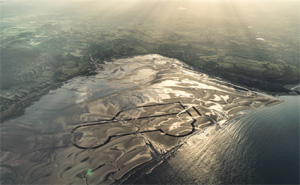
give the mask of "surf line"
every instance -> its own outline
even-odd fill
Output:
[[[115,115],[112,119],[102,120],[98,120],[94,123],[80,125],[76,127],[71,130],[72,138],[72,145],[80,149],[96,149],[101,147],[105,145],[110,142],[112,138],[125,136],[132,135],[140,133],[161,132],[163,134],[172,137],[184,137],[189,135],[195,132],[196,129],[195,126],[196,119],[193,117],[189,110],[189,108],[187,110],[186,107],[180,102],[174,102],[170,103],[163,103],[147,105],[142,106],[138,106],[134,108],[123,110],[122,110],[115,114]],[[87,127],[106,124],[121,121],[129,121],[147,119],[167,116],[178,115],[182,113],[186,113],[192,118],[192,122],[189,124],[192,126],[192,130],[189,132],[185,134],[179,135],[181,134],[170,134],[165,131],[161,129],[157,129],[142,131],[137,130],[139,131],[129,133],[119,134],[109,136],[105,142],[101,144],[94,146],[87,147],[78,145],[75,140],[73,136],[76,130],[83,127]],[[138,108],[143,108],[157,106],[166,105],[170,105],[173,104],[179,104],[181,108],[185,109],[184,110],[179,112],[173,113],[164,114],[148,116],[142,117],[119,120],[116,119],[121,113],[126,111]],[[202,114],[193,106],[189,107],[192,108],[201,118]]]

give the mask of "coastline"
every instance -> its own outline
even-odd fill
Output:
[[[42,97],[25,111],[24,115],[6,122],[1,127],[5,156],[14,156],[12,160],[5,160],[5,164],[19,170],[12,182],[18,181],[59,184],[73,183],[82,184],[85,180],[90,184],[121,182],[127,178],[136,168],[153,160],[157,161],[169,153],[173,148],[185,143],[185,138],[210,130],[221,130],[223,124],[250,109],[277,104],[281,102],[276,98],[250,91],[191,69],[188,65],[178,60],[158,55],[144,55],[126,59],[119,59],[101,66],[96,75],[86,77],[84,76],[72,79],[59,88]],[[50,159],[53,155],[57,156],[51,164],[44,166],[45,160]],[[39,172],[27,170],[36,165]],[[112,164],[118,164],[118,169]],[[29,179],[23,179],[25,175]],[[12,155],[12,151],[17,155]]]
[[[125,184],[143,184],[146,182],[152,184],[162,183],[196,184],[244,184],[246,179],[248,184],[275,184],[279,182],[283,183],[295,184],[299,182],[298,174],[299,169],[297,165],[299,150],[297,137],[299,137],[299,128],[297,114],[299,107],[299,100],[297,97],[285,96],[280,97],[284,102],[273,107],[261,107],[255,110],[246,110],[247,113],[232,119],[223,125],[224,129],[212,132],[208,135],[200,133],[187,139],[186,144],[178,150],[152,168],[137,169],[133,175],[125,180]],[[206,162],[216,158],[217,155],[219,160],[213,162],[221,163],[219,166],[212,162]],[[266,178],[259,178],[255,174],[258,170],[260,175]],[[223,161],[229,161],[227,166],[224,169]],[[206,169],[199,176],[199,169]],[[246,162],[252,163],[252,165],[242,165]],[[290,110],[286,111],[290,105],[294,107]],[[256,165],[254,161],[260,161],[260,165]],[[286,119],[290,120],[283,124],[282,121]],[[237,146],[233,150],[228,146]],[[241,178],[235,178],[237,172]],[[180,174],[188,174],[179,178]],[[289,176],[287,181],[285,176]],[[277,113],[282,111],[284,114]],[[207,182],[208,179],[213,181]]]
[[[81,76],[87,76],[94,75],[95,73],[95,66],[93,66],[89,68],[76,75],[70,77],[62,81],[53,82],[53,83],[46,87],[28,94],[20,99],[11,102],[11,103],[7,105],[6,104],[7,108],[0,112],[0,124],[4,123],[4,122],[17,117],[23,114],[24,110],[31,105],[36,101],[37,101],[43,96],[47,94],[52,90],[56,89],[60,87],[65,83],[73,78]]]
[[[279,82],[279,80],[275,81],[271,80],[267,80],[256,78],[252,78],[248,76],[234,72],[230,72],[225,71],[222,69],[215,70],[212,68],[206,68],[203,66],[199,67],[196,63],[190,62],[180,58],[176,58],[177,59],[183,62],[194,69],[195,70],[208,75],[214,78],[221,79],[227,82],[239,85],[250,90],[262,92],[271,95],[275,96],[290,95],[300,95],[300,90],[297,88],[294,89],[295,86],[299,86],[300,84],[300,80],[297,84],[297,82],[285,83]],[[176,57],[170,56],[172,55],[159,54],[170,58],[174,58]]]
[[[203,70],[189,62],[187,62],[180,60],[194,70],[208,75],[213,78],[224,81],[229,84],[241,86],[243,88],[262,93],[274,96],[293,95],[299,95],[300,93],[297,88],[293,88],[296,86],[299,86],[299,84],[286,84],[274,83],[257,79],[252,79],[243,75],[233,73],[228,77],[228,73],[217,75],[210,70]],[[17,100],[7,105],[6,104],[7,108],[0,112],[0,124],[10,119],[20,116],[24,111],[28,107],[34,102],[38,100],[41,97],[47,94],[51,90],[58,88],[69,80],[76,77],[83,76],[87,76],[94,75],[97,68],[97,64],[99,63],[103,64],[103,61],[113,62],[116,58],[107,59],[100,62],[96,60],[89,54],[90,61],[91,67],[88,68],[79,73],[72,76],[62,81],[54,82],[48,86],[28,94],[20,99]],[[124,59],[136,56],[142,56],[140,55],[129,55],[117,59]],[[174,58],[175,57],[169,57]]]

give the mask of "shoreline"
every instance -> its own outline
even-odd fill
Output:
[[[168,154],[173,148],[185,143],[186,139],[203,131],[220,130],[227,121],[244,114],[244,111],[261,107],[267,109],[267,107],[282,102],[277,98],[263,95],[217,79],[196,71],[178,60],[158,55],[143,55],[127,59],[118,59],[99,67],[96,75],[77,77],[68,81],[61,87],[42,97],[31,106],[25,110],[25,114],[19,117],[6,122],[2,126],[2,138],[7,141],[5,147],[5,157],[14,154],[12,160],[5,160],[5,165],[11,166],[13,170],[18,169],[14,183],[18,180],[27,183],[33,182],[44,183],[76,183],[81,184],[85,181],[90,184],[119,183],[136,169],[152,160],[159,160],[164,154]],[[57,156],[50,165],[43,165],[45,160],[50,159],[53,155]],[[40,173],[27,171],[32,166],[38,166]],[[33,155],[17,155],[23,153],[31,154]],[[22,174],[29,176],[28,180]],[[5,177],[10,177],[8,172]],[[118,168],[111,164],[117,164]]]
[[[167,55],[161,54],[159,55],[165,56],[171,58],[177,59],[184,63],[195,70],[208,75],[214,78],[220,79],[224,81],[238,85],[244,88],[246,88],[250,90],[257,91],[269,94],[270,95],[276,96],[287,95],[300,95],[300,93],[299,89],[293,89],[294,87],[299,86],[300,86],[300,81],[295,83],[281,83],[274,81],[265,80],[256,78],[251,78],[251,77],[236,73],[232,72],[222,72],[221,68],[219,73],[215,72],[212,68],[201,68],[192,62],[188,62],[183,59],[176,58],[170,55]]]
[[[84,71],[65,80],[60,82],[55,82],[51,84],[51,85],[39,90],[28,94],[26,96],[19,100],[14,101],[11,104],[7,105],[8,108],[0,112],[0,124],[1,124],[9,120],[17,117],[23,114],[26,108],[27,108],[31,105],[36,101],[37,101],[43,96],[47,94],[52,90],[56,89],[60,87],[65,83],[74,78],[81,76],[90,76],[95,74],[95,66],[91,66],[93,67],[89,68],[85,71]]]
[[[217,76],[213,73],[209,71],[205,71],[196,66],[192,66],[191,63],[183,62],[185,61],[179,60],[194,70],[208,75],[213,78],[224,81],[226,85],[230,85],[247,89],[253,91],[258,92],[269,95],[276,96],[296,96],[300,94],[296,87],[300,84],[282,84],[276,83],[275,88],[274,87],[274,83],[257,79],[251,79],[245,76],[232,73],[231,75],[236,77],[236,79],[244,79],[249,80],[248,83],[242,83],[234,80],[221,77],[225,75]],[[47,94],[51,90],[61,87],[63,84],[76,77],[83,76],[87,76],[94,75],[96,71],[96,61],[92,57],[90,53],[90,62],[92,66],[84,71],[65,80],[60,82],[55,82],[49,86],[38,91],[35,91],[26,95],[26,96],[19,100],[14,101],[11,104],[7,105],[8,108],[0,112],[0,124],[1,124],[13,118],[15,118],[23,114],[25,109],[31,105],[41,97]],[[140,55],[133,55],[129,56],[125,56],[117,59],[123,59],[130,58],[136,56],[142,56]],[[110,62],[118,58],[107,59],[102,61],[101,64],[105,61]],[[261,85],[255,86],[253,82],[257,82]],[[176,59],[177,58],[166,56],[167,57]],[[249,82],[252,82],[252,86]],[[277,91],[281,89],[283,91]]]

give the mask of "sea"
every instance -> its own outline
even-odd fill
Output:
[[[282,96],[278,98],[285,102],[271,107],[263,107],[248,111],[243,115],[229,122],[221,129],[207,136],[205,139],[189,138],[186,144],[146,175],[142,177],[132,178],[125,183],[146,184],[299,184],[299,152],[300,96]]]

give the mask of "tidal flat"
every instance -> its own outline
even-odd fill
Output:
[[[299,94],[299,90],[291,90],[283,86],[299,84],[299,25],[299,1],[292,0],[287,3],[281,0],[225,1],[205,1],[117,0],[104,1],[90,0],[41,1],[37,0],[12,0],[8,1],[0,1],[1,17],[0,21],[1,29],[0,37],[1,41],[1,71],[0,76],[1,86],[0,96],[1,122],[22,114],[25,108],[51,90],[61,86],[65,81],[81,75],[89,75],[93,73],[96,65],[114,59],[154,53],[177,59],[186,63],[209,75],[213,75],[240,85],[269,92],[274,94],[285,93]],[[255,40],[262,37],[265,41]]]
[[[1,42],[0,75],[0,154],[0,184],[96,184],[147,183],[186,184],[190,183],[205,184],[299,184],[299,96],[281,98],[280,94],[299,95],[299,0],[265,0],[194,0],[108,0],[0,0],[0,38]]]
[[[97,65],[96,75],[85,77],[77,77],[68,81],[61,87],[50,92],[25,110],[24,115],[2,123],[0,132],[1,142],[1,183],[7,184],[104,184],[121,183],[132,175],[137,170],[153,163],[157,164],[181,146],[188,137],[219,129],[229,120],[242,114],[245,110],[278,104],[282,101],[274,97],[269,97],[209,76],[198,72],[178,60],[157,55],[142,55],[130,58],[117,59],[112,62]]]

